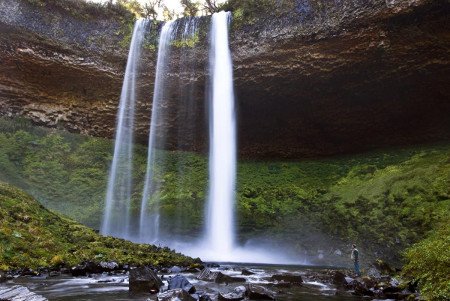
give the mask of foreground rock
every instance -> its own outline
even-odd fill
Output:
[[[168,284],[168,288],[169,290],[176,289],[181,289],[191,294],[195,293],[196,289],[187,279],[187,278],[181,275],[177,275],[169,279]]]
[[[246,279],[242,277],[234,277],[226,275],[223,273],[219,271],[215,271],[215,272],[211,271],[209,268],[205,268],[205,270],[204,268],[198,277],[197,277],[199,280],[208,281],[219,283],[231,283],[242,282],[246,282]]]
[[[130,270],[129,281],[129,288],[130,292],[135,293],[155,293],[159,292],[160,288],[163,284],[162,280],[158,277],[154,271],[148,267],[144,266],[146,267],[141,267]]]
[[[158,301],[176,301],[174,300],[181,301],[194,301],[198,300],[189,294],[189,293],[182,289],[176,289],[172,290],[169,290],[165,292],[161,293],[158,294]]]
[[[0,300],[9,301],[48,301],[48,299],[29,291],[27,288],[19,285],[18,285],[8,288],[1,288],[0,286]]]
[[[243,300],[245,297],[245,296],[247,289],[243,286],[238,286],[232,291],[234,292],[226,293],[219,293],[218,300],[235,301]]]
[[[274,280],[279,282],[283,282],[293,284],[299,284],[303,283],[303,280],[301,276],[300,275],[290,274],[276,274],[271,277],[273,281]]]
[[[272,291],[262,286],[250,284],[247,287],[246,296],[251,300],[275,300],[275,293]]]

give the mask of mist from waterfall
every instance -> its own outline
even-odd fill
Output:
[[[213,253],[217,254],[216,260],[220,259],[222,253],[226,257],[233,249],[235,242],[234,215],[236,169],[236,129],[234,99],[233,76],[232,63],[228,40],[228,29],[230,13],[221,12],[213,15],[212,18],[210,48],[210,77],[211,89],[209,94],[210,120],[209,190],[206,223],[206,242]]]
[[[110,235],[124,238],[130,236],[130,212],[132,188],[132,178],[133,138],[135,111],[136,93],[136,84],[143,41],[148,20],[141,19],[136,21],[133,32],[123,84],[120,99],[117,119],[114,152],[111,168],[110,169],[106,195],[104,214],[101,227],[101,233],[105,235]]]
[[[172,41],[176,32],[176,22],[170,21],[164,24],[161,31],[159,42],[155,78],[152,108],[148,145],[147,165],[144,185],[141,202],[139,225],[139,241],[149,243],[156,243],[160,238],[160,224],[159,197],[156,193],[159,188],[158,181],[155,181],[154,176],[156,161],[157,150],[156,149],[157,145],[163,144],[165,137],[164,133],[157,133],[163,127],[165,115],[163,107],[167,90],[165,84],[167,74]]]

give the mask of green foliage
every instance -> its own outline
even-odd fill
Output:
[[[97,262],[102,261],[115,261],[122,264],[168,266],[176,264],[185,266],[193,264],[198,261],[174,252],[166,248],[162,248],[150,245],[136,244],[121,239],[100,236],[90,229],[49,211],[28,195],[9,185],[0,182],[0,217],[2,221],[0,225],[0,269],[7,269],[27,267],[34,268],[56,266],[72,266],[86,260]]]
[[[407,247],[421,239],[450,213],[450,144],[383,151],[317,160],[260,162],[256,161],[239,162],[237,178],[237,230],[242,240],[260,234],[286,241],[290,244],[299,244],[299,248],[313,248],[313,244],[302,241],[319,234],[326,245],[332,240],[344,245],[353,242],[359,244],[367,260],[371,256],[398,260],[401,252]],[[14,122],[0,119],[0,128],[4,133],[0,134],[0,180],[7,181],[23,188],[46,206],[94,228],[98,228],[102,214],[109,167],[112,157],[113,144],[110,140],[69,134],[55,130],[45,130]],[[153,200],[159,199],[162,227],[171,233],[181,235],[199,233],[202,229],[205,202],[207,197],[208,176],[207,157],[192,153],[171,151],[157,151],[156,156],[156,165],[153,172],[156,190]],[[132,212],[138,215],[146,167],[147,149],[141,145],[135,145],[133,171]]]
[[[439,229],[424,240],[414,245],[406,251],[405,255],[407,262],[403,270],[403,275],[413,280],[418,282],[421,290],[421,294],[428,300],[444,301],[450,299],[450,246],[450,218],[447,217],[446,222]]]

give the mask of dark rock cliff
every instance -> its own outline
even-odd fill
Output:
[[[231,36],[238,112],[239,152],[244,157],[294,157],[319,156],[362,151],[373,148],[450,140],[450,24],[448,20],[450,5],[447,1],[433,0],[338,0],[318,2],[325,4],[318,6],[309,5],[315,1],[297,1],[292,11],[264,15],[250,23],[233,22]],[[80,16],[50,4],[38,6],[32,0],[3,0],[0,4],[0,115],[21,115],[48,126],[61,126],[84,134],[113,137],[115,118],[126,60],[127,25],[122,17],[86,13]],[[191,50],[188,58],[196,61],[198,73],[195,78],[194,109],[188,126],[179,127],[187,115],[178,109],[170,115],[166,126],[177,135],[169,135],[166,147],[199,150],[207,149],[207,121],[205,100],[205,73],[208,56],[204,41]],[[147,138],[156,56],[155,50],[147,49],[143,58],[138,109],[137,138],[143,142]],[[174,49],[170,76],[175,83],[167,97],[168,105],[178,103],[179,91],[177,85],[187,84],[179,64],[183,49]],[[188,142],[179,144],[174,137],[189,137]]]

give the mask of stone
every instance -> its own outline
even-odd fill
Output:
[[[332,282],[335,286],[340,287],[345,287],[348,283],[346,277],[346,275],[340,271],[333,271],[332,276]]]
[[[102,271],[112,271],[120,269],[118,263],[112,261],[110,262],[100,262],[99,265],[101,267]]]
[[[224,293],[220,292],[218,296],[218,300],[237,301],[242,300],[245,298],[246,288],[243,286],[237,286],[233,291],[233,292],[228,293]]]
[[[251,300],[275,300],[275,298],[276,294],[272,291],[262,286],[252,284],[248,284],[246,288],[246,296]]]
[[[278,281],[282,281],[287,282],[293,284],[298,284],[303,283],[303,279],[302,279],[301,275],[289,274],[276,274],[276,275],[271,276],[272,280]]]
[[[185,290],[178,288],[180,289],[175,289],[166,291],[158,294],[157,296],[157,300],[160,301],[197,301],[197,299],[192,296],[187,292]]]
[[[250,275],[254,275],[255,273],[247,269],[242,269],[242,275],[248,276]]]
[[[27,288],[19,285],[16,285],[11,287],[5,288],[0,288],[0,300],[13,301],[48,301],[48,299],[36,294],[32,292]]]
[[[206,269],[203,269],[199,276],[198,275],[197,279],[205,281],[209,281],[219,283],[229,283],[242,282],[246,282],[246,279],[242,277],[234,277],[226,275],[219,271],[212,272],[209,268],[204,268]]]
[[[163,284],[162,280],[161,280],[151,268],[144,266],[145,267],[140,267],[130,270],[129,281],[129,288],[130,292],[135,293],[155,293],[159,292],[160,288]]]
[[[195,288],[187,279],[187,278],[181,275],[176,275],[168,280],[168,288],[169,290],[176,289],[180,288],[186,291],[191,294],[195,293],[196,289]]]
[[[177,266],[174,266],[169,269],[170,273],[174,273],[176,274],[182,272],[182,269],[181,268]]]
[[[71,272],[72,276],[76,277],[81,276],[86,276],[89,274],[98,274],[103,272],[104,271],[102,267],[100,265],[90,261],[86,261],[74,267],[72,267]]]
[[[6,272],[2,271],[0,271],[0,283],[7,281],[7,276]]]

